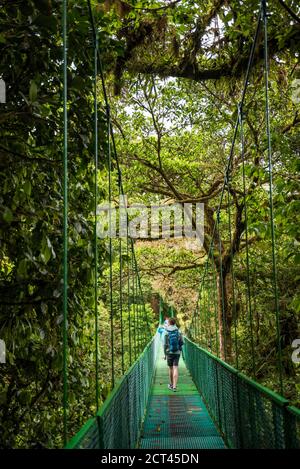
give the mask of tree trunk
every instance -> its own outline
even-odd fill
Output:
[[[232,319],[233,304],[232,297],[233,299],[232,284],[232,277],[230,272],[224,272],[223,270],[222,276],[219,271],[218,280],[218,312],[219,332],[220,354],[221,358],[231,363],[232,359],[232,339],[231,335]]]

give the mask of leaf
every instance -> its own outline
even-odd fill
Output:
[[[72,88],[80,91],[84,89],[86,85],[86,84],[85,80],[81,77],[80,76],[76,76],[72,81],[70,88]]]
[[[31,395],[29,390],[21,390],[18,397],[19,402],[23,405],[26,405],[30,403],[31,401]]]
[[[30,81],[29,98],[30,102],[36,102],[37,96],[37,90],[38,92],[37,86],[34,80],[32,80]]]
[[[45,237],[42,239],[41,248],[41,258],[44,263],[47,264],[51,257],[51,249],[50,249],[48,241],[49,241],[47,237]]]
[[[23,259],[19,262],[18,266],[17,271],[18,276],[23,278],[27,276],[27,261],[26,259]]]
[[[13,219],[13,214],[11,210],[9,209],[11,208],[5,207],[3,215],[3,220],[7,222],[7,223],[11,223],[11,222]]]
[[[32,188],[31,183],[29,180],[27,180],[24,185],[23,187],[24,189],[24,193],[25,191],[26,195],[30,197]]]
[[[300,264],[300,253],[297,253],[296,255],[295,253],[294,260],[296,264]]]
[[[53,293],[53,297],[55,298],[59,298],[61,295],[61,290],[57,289],[55,289]]]
[[[0,392],[0,405],[4,405],[6,403],[7,399],[7,390]]]

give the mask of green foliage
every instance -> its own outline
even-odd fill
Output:
[[[62,225],[63,221],[62,172],[63,129],[62,125],[61,14],[61,1],[41,1],[18,2],[6,2],[0,13],[2,27],[1,40],[2,49],[0,71],[7,85],[7,103],[1,107],[0,183],[1,187],[0,204],[0,291],[1,295],[0,338],[6,342],[7,362],[0,369],[1,428],[0,447],[62,447],[62,392]],[[87,418],[95,413],[95,385],[94,252],[93,244],[94,240],[93,89],[93,51],[86,2],[69,2],[68,71],[69,178],[68,325],[68,390],[69,410],[68,420],[70,435],[77,431]],[[107,395],[111,386],[110,366],[107,357],[111,350],[107,284],[99,292],[99,323],[100,403]],[[104,152],[107,144],[103,108],[98,115],[100,128],[99,202],[106,198],[106,186],[100,184],[107,176]],[[109,262],[104,241],[98,240],[99,278],[104,276]],[[121,375],[119,326],[120,318],[119,312],[114,319],[117,328],[116,347],[116,374]],[[105,42],[107,33],[101,32],[99,40]],[[106,21],[100,11],[99,16],[105,26]]]
[[[147,241],[139,242],[142,269],[155,290],[159,290],[165,300],[176,307],[186,329],[188,329],[197,299],[197,291],[206,261],[206,256],[224,179],[224,171],[230,150],[237,105],[243,80],[203,84],[172,79],[163,80],[152,77],[134,77],[127,75],[121,98],[116,98],[114,110],[120,131],[119,140],[127,191],[132,201],[142,201],[146,204],[171,204],[175,201],[205,202],[205,229],[208,243],[204,249],[187,240]],[[299,369],[291,362],[292,342],[299,335],[299,207],[298,148],[296,141],[299,137],[298,105],[292,101],[292,77],[288,78],[288,72],[298,64],[288,53],[281,55],[282,63],[271,62],[270,81],[274,209],[276,236],[281,340],[285,394],[299,405],[299,391],[296,385]],[[278,362],[272,264],[269,195],[269,175],[266,148],[266,134],[262,75],[252,75],[245,104],[245,158],[246,196],[250,250],[250,288],[253,313],[254,348],[257,367],[255,378],[280,392],[278,381]],[[238,211],[243,205],[243,167],[238,142],[234,154],[229,205],[225,194],[220,215],[219,233],[225,260],[228,253],[230,258],[229,240],[237,238],[238,243],[234,256],[237,310],[237,317],[231,317],[232,363],[239,352],[239,364],[242,370],[253,377],[250,324],[246,285],[247,279],[244,215],[236,219]],[[195,337],[216,352],[219,345],[215,335],[215,317],[214,304],[204,296],[201,301],[207,311],[200,320],[201,337]],[[233,308],[233,292],[228,292],[228,312]],[[234,347],[234,329],[237,325],[238,353]],[[214,258],[218,260],[218,244],[212,250]],[[228,229],[228,209],[231,213],[231,233]],[[211,294],[211,285],[204,284]]]

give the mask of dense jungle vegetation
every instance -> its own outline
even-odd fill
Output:
[[[146,307],[147,324],[153,335],[158,324],[158,295],[176,310],[181,329],[187,331],[196,307],[199,285],[206,263],[233,135],[238,106],[259,11],[259,2],[255,0],[103,0],[93,0],[92,5],[98,31],[99,43],[125,191],[129,204],[142,203],[149,207],[154,204],[204,203],[204,246],[192,239],[153,239],[149,236],[134,241]],[[62,107],[62,37],[61,0],[0,0],[0,77],[6,82],[6,103],[0,103],[0,338],[6,342],[6,364],[0,363],[0,448],[62,447],[62,251],[63,206],[62,191],[63,112]],[[217,236],[224,263],[233,254],[223,286],[226,292],[226,316],[227,360],[235,365],[237,349],[232,342],[237,341],[240,370],[272,389],[279,392],[275,312],[272,278],[272,263],[263,59],[263,34],[260,30],[244,110],[246,197],[248,211],[249,279],[247,271],[241,149],[240,142],[235,148],[229,199],[224,198]],[[95,412],[94,289],[94,162],[93,43],[86,0],[68,0],[69,253],[68,322],[70,427],[73,433]],[[300,9],[298,0],[274,0],[268,4],[270,125],[272,145],[274,210],[284,394],[295,405],[300,406],[299,364],[292,362],[292,342],[299,337],[300,300],[299,163],[300,143]],[[107,239],[98,239],[99,351],[101,403],[111,389],[111,329],[109,303],[109,249]],[[119,268],[118,241],[114,239],[113,270],[114,334],[115,370],[117,380],[129,365],[128,336],[128,312],[136,307],[125,292],[132,263],[126,252],[122,252],[124,300],[123,323],[120,315],[118,281]],[[99,82],[99,164],[98,177],[100,202],[108,199],[107,128],[102,89]],[[215,322],[209,316],[202,325],[201,333],[190,332],[192,338],[215,353],[223,337],[212,338]],[[114,164],[112,178],[113,199],[118,206],[118,177]],[[250,325],[247,309],[247,283],[250,279],[253,317]],[[251,325],[256,369],[251,368]],[[232,267],[235,273],[235,307],[233,312]],[[125,336],[123,364],[121,354],[121,326]],[[216,302],[220,309],[221,286],[217,285]],[[228,206],[231,210],[232,226],[228,232]],[[146,325],[140,322],[139,332],[142,337]]]

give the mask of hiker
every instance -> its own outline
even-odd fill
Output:
[[[163,324],[159,324],[157,331],[159,333],[161,342],[163,345],[163,341],[164,335],[166,331],[165,332],[165,328]]]
[[[171,319],[167,316],[166,315],[164,322],[164,326],[165,328],[169,326],[169,319]]]
[[[167,388],[176,392],[177,388],[178,374],[178,365],[183,344],[183,341],[181,333],[176,325],[176,320],[173,318],[169,318],[169,326],[166,327],[166,333],[164,339],[164,352],[165,354],[164,359],[167,359],[167,364],[169,368],[169,377],[170,381]]]
[[[159,324],[157,331],[160,335],[160,339],[163,346],[164,346],[164,339],[166,332],[166,328],[168,327],[169,323],[169,318],[167,317],[166,316],[163,324]]]

